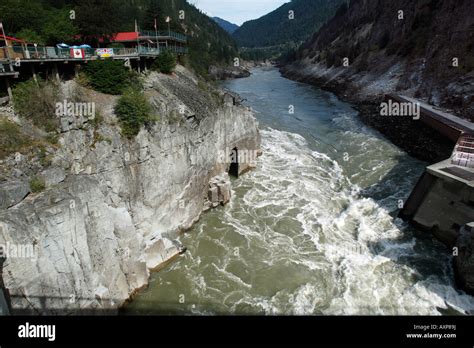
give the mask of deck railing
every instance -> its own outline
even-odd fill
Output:
[[[178,46],[174,45],[170,45],[160,44],[159,47],[160,48],[154,47],[139,46],[139,54],[144,55],[158,55],[162,52],[168,50],[174,53],[181,54],[186,54],[188,51],[187,47]]]
[[[131,56],[138,55],[138,52],[136,48],[113,48],[114,57],[115,56],[119,57],[122,56]]]
[[[452,164],[464,167],[470,168],[474,168],[474,135],[464,134],[459,138],[451,159]]]
[[[19,60],[71,60],[76,59],[71,55],[71,51],[69,48],[43,47],[29,47],[25,48],[20,46],[15,46],[13,47],[0,47],[0,60],[10,60],[14,61]],[[154,47],[140,46],[137,48],[113,48],[113,57],[126,57],[143,55],[152,56],[158,56],[163,50],[168,50],[177,54],[185,54],[188,52],[187,47],[185,47],[174,45],[166,45],[160,43],[159,47]],[[99,56],[96,49],[90,48],[92,49],[84,49],[84,57],[79,59],[92,59]]]
[[[185,43],[187,42],[187,36],[183,34],[178,33],[171,31],[158,31],[158,33],[154,31],[141,31],[140,34],[141,37],[146,37],[155,38],[158,34],[158,39],[165,39],[170,38],[177,41]]]
[[[0,47],[0,59],[21,60],[49,60],[56,59],[63,60],[72,59],[70,49],[68,48],[63,49],[54,47],[43,46],[33,47],[28,47],[14,46],[12,47]],[[95,56],[95,49],[84,49],[85,58],[89,58]]]

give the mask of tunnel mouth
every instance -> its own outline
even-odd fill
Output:
[[[234,148],[231,153],[230,156],[230,162],[229,175],[238,178],[239,176],[239,153],[238,148]]]

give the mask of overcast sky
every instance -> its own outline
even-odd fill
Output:
[[[248,20],[256,19],[274,10],[290,0],[187,0],[191,3],[212,17],[219,17],[236,24],[239,25]]]

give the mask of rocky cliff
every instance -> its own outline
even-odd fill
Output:
[[[60,121],[60,134],[56,150],[48,152],[48,166],[40,169],[40,175],[46,178],[46,189],[39,193],[31,193],[31,181],[27,181],[32,171],[39,171],[26,156],[12,155],[0,163],[4,178],[0,185],[0,245],[32,245],[34,254],[29,257],[7,257],[3,262],[2,277],[14,313],[49,314],[92,313],[114,312],[138,290],[147,285],[150,271],[160,267],[183,250],[175,240],[179,233],[191,227],[199,218],[203,211],[230,199],[229,163],[219,155],[236,149],[258,150],[260,145],[258,126],[252,112],[243,106],[235,105],[234,100],[200,82],[184,68],[178,67],[176,74],[169,76],[152,73],[145,79],[145,93],[159,120],[142,129],[134,141],[122,138],[113,108],[117,98],[85,90],[72,81],[61,84],[61,92],[66,100],[80,94],[95,103],[100,120],[83,117],[63,117]]]
[[[332,20],[325,25],[291,57],[282,70],[287,77],[317,84],[332,91],[358,105],[362,112],[361,116],[366,122],[379,130],[395,143],[416,157],[432,162],[443,160],[449,156],[454,144],[440,139],[439,135],[422,124],[409,118],[393,118],[381,117],[378,108],[385,93],[397,93],[415,97],[437,106],[449,109],[463,117],[474,120],[474,16],[474,2],[466,0],[396,0],[388,2],[381,0],[352,0],[349,7],[343,5]]]

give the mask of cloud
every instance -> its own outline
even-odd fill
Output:
[[[189,0],[189,2],[210,16],[216,16],[224,19],[239,25],[246,21],[258,18],[274,10],[290,0]]]

